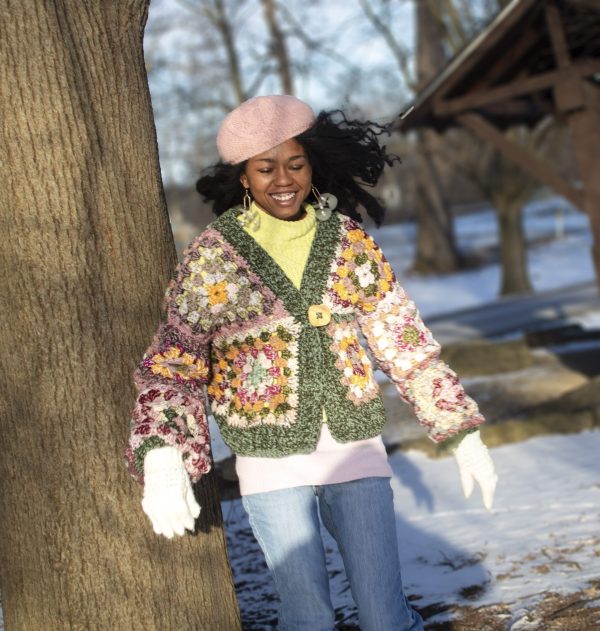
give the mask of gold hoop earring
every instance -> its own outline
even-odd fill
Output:
[[[321,195],[314,185],[311,185],[311,189],[316,201],[315,208],[315,215],[318,220],[325,221],[331,217],[332,212],[337,206],[338,200],[333,194],[325,193]]]

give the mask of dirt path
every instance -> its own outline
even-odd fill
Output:
[[[436,611],[434,606],[423,612],[426,622],[426,631],[593,631],[600,630],[600,579],[588,588],[578,593],[563,596],[556,594],[549,594],[532,610],[524,611],[511,615],[506,605],[493,605],[475,609],[465,608],[451,609],[456,619],[452,622],[440,623],[427,623],[427,618],[445,609],[441,608]]]

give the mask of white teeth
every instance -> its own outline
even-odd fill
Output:
[[[278,201],[286,201],[291,199],[295,196],[295,192],[290,192],[292,193],[280,194],[272,194],[271,196]]]

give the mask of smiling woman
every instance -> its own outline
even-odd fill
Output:
[[[249,190],[257,204],[265,211],[276,218],[284,220],[296,220],[302,218],[305,214],[302,204],[311,192],[312,170],[303,146],[296,139],[289,139],[275,147],[250,158],[246,163],[245,171],[240,178],[242,185]]]
[[[192,528],[200,509],[190,490],[190,481],[197,481],[211,466],[203,388],[224,441],[235,454],[242,500],[280,596],[279,629],[296,631],[335,630],[320,520],[338,542],[363,631],[423,631],[422,621],[403,594],[389,467],[381,430],[386,418],[374,366],[360,340],[361,332],[378,366],[396,385],[434,441],[458,444],[456,455],[465,489],[469,494],[475,480],[481,485],[485,505],[490,508],[496,480],[493,465],[476,429],[484,420],[453,371],[439,359],[440,347],[422,321],[377,244],[357,223],[359,205],[379,224],[385,209],[363,186],[375,185],[385,166],[395,160],[378,141],[385,128],[374,123],[349,120],[340,112],[321,112],[316,118],[310,107],[292,96],[254,97],[225,117],[216,140],[222,161],[198,180],[197,190],[213,203],[218,218],[190,245],[166,296],[166,318],[136,375],[139,392],[127,454],[132,474],[145,483],[143,505],[157,533],[170,537]]]

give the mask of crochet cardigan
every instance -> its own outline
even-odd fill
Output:
[[[210,469],[210,448],[205,409],[204,385],[211,410],[225,442],[236,455],[273,457],[312,452],[317,444],[324,409],[332,436],[340,443],[378,436],[385,421],[384,409],[372,362],[358,339],[360,330],[378,367],[395,383],[403,400],[410,404],[432,440],[439,442],[485,422],[474,401],[465,393],[455,373],[439,359],[440,348],[402,288],[376,242],[353,220],[336,212],[326,221],[319,221],[299,290],[293,285],[283,271],[238,222],[239,208],[232,208],[219,217],[188,247],[165,296],[165,318],[134,376],[140,392],[133,410],[130,439],[125,453],[131,474],[142,481],[144,455],[157,446],[172,445],[180,451],[187,471],[194,482]]]

